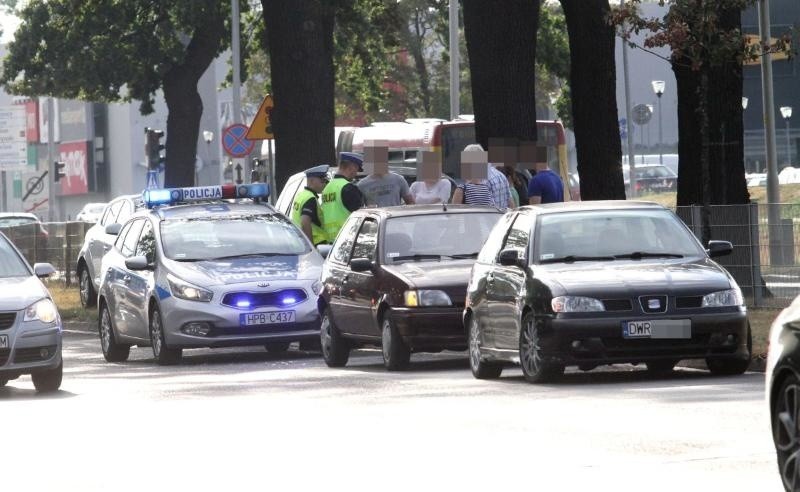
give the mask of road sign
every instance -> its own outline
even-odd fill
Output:
[[[27,120],[26,109],[24,105],[13,105],[0,108],[0,170],[6,171],[24,169],[28,162],[28,154],[26,133],[27,129]]]
[[[633,122],[640,126],[647,124],[650,120],[652,116],[652,112],[650,108],[645,104],[638,104],[631,109]]]
[[[273,139],[273,137],[271,112],[274,106],[272,96],[267,94],[258,110],[247,132],[246,137],[251,140],[258,140]]]
[[[227,154],[235,158],[239,158],[248,156],[254,150],[255,142],[245,137],[248,131],[248,127],[242,124],[237,123],[229,126],[223,130],[222,139],[223,147]]]

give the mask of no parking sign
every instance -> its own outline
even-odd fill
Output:
[[[222,144],[225,151],[229,156],[236,158],[240,158],[248,156],[254,150],[255,142],[246,138],[248,127],[239,123],[228,126],[223,130],[222,139]]]

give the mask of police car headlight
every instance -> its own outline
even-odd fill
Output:
[[[50,299],[44,298],[27,307],[25,311],[23,320],[24,322],[35,321],[37,320],[43,323],[49,324],[55,322],[58,317],[58,312],[56,306]]]
[[[718,307],[741,306],[745,303],[744,302],[742,294],[739,288],[737,288],[715,292],[704,296],[701,305],[703,307]]]
[[[317,281],[312,284],[312,290],[315,296],[316,295],[320,295],[322,292],[324,288],[324,283],[321,281]]]
[[[405,307],[436,306],[451,306],[452,302],[449,296],[444,291],[438,290],[411,290],[404,293]]]
[[[209,291],[188,283],[172,275],[168,275],[167,278],[172,294],[176,297],[181,299],[194,301],[209,302],[213,298],[213,293]]]

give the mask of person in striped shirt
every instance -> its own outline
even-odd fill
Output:
[[[495,206],[490,186],[486,178],[488,169],[487,166],[488,154],[479,146],[472,145],[466,147],[464,152],[461,153],[461,176],[465,179],[464,183],[458,186],[453,195],[452,203],[459,204],[490,206]]]

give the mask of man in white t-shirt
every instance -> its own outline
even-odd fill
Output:
[[[414,199],[410,191],[407,181],[401,176],[388,170],[388,146],[383,141],[366,141],[364,147],[364,169],[370,173],[367,177],[358,182],[357,186],[364,196],[367,206],[376,206],[380,207],[397,206],[404,202],[408,204],[415,204]]]

